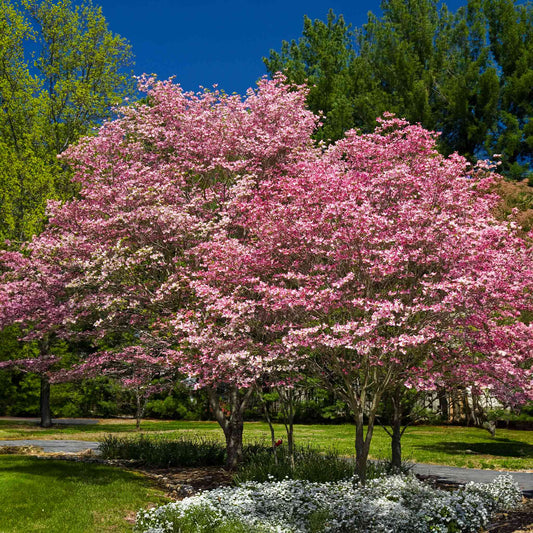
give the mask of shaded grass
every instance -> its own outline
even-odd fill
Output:
[[[110,433],[137,433],[134,419],[102,419],[100,423],[83,425],[67,424],[55,425],[50,428],[43,428],[32,422],[11,422],[7,420],[0,420],[0,440],[11,439],[65,439],[93,441]],[[221,431],[218,423],[210,421],[176,421],[144,420],[141,426],[142,432],[190,431],[213,432],[217,433]]]
[[[132,531],[134,514],[139,508],[168,502],[161,491],[153,487],[152,483],[139,474],[101,465],[50,460],[40,460],[36,458],[0,455],[0,499],[2,510],[0,533],[25,533],[31,531],[40,531],[50,533],[91,533],[111,531],[116,532]]]
[[[417,426],[408,428],[402,440],[403,455],[405,460],[463,467],[516,470],[533,469],[533,432],[498,429],[495,438],[490,437],[489,433],[483,429],[452,426]],[[12,423],[0,419],[0,439],[24,439],[39,438],[87,440],[102,440],[106,434],[135,434],[135,422],[131,420],[117,420],[107,419],[96,425],[78,426],[59,426],[49,429],[43,429],[33,424]],[[350,455],[354,454],[354,427],[349,424],[337,425],[295,425],[295,441],[302,446],[311,445],[325,449],[334,448],[343,454]],[[216,422],[204,421],[200,422],[147,420],[142,423],[143,434],[163,434],[170,439],[185,435],[205,436],[223,441],[222,431]],[[376,427],[370,454],[372,458],[390,458],[390,439],[382,428]],[[246,422],[244,437],[246,443],[271,440],[268,425],[261,422]],[[276,438],[285,438],[283,425],[275,425]]]

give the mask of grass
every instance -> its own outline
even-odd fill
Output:
[[[155,504],[162,504],[170,501],[145,478],[139,474],[101,465],[87,464],[9,455],[0,455],[0,500],[2,504],[2,516],[0,520],[0,533],[25,533],[29,531],[40,531],[48,533],[72,533],[121,532],[132,531],[136,510]]]
[[[403,456],[405,460],[462,467],[513,470],[533,470],[533,432],[498,429],[495,438],[490,437],[489,433],[483,429],[451,426],[417,426],[408,428],[402,440]],[[0,439],[68,439],[94,441],[102,440],[106,434],[122,435],[135,434],[135,422],[131,420],[117,420],[107,419],[96,425],[76,426],[59,426],[44,430],[33,424],[15,423],[0,419]],[[340,425],[296,425],[295,430],[295,441],[302,446],[311,445],[324,449],[335,448],[340,454],[353,455],[354,427],[348,424]],[[222,432],[217,422],[166,421],[148,420],[142,422],[142,432],[149,434],[159,434],[169,438],[193,435],[223,440]],[[370,454],[372,458],[385,458],[390,456],[390,439],[382,428],[376,427]],[[244,434],[245,442],[269,441],[270,436],[267,424],[259,422],[247,422]],[[284,438],[283,425],[275,425],[276,438]]]

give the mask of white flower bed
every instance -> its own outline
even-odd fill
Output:
[[[154,509],[140,511],[137,516],[136,532],[167,533],[197,531],[214,531],[229,521],[245,527],[236,531],[275,533],[344,532],[431,533],[477,532],[486,525],[494,512],[511,508],[521,501],[521,492],[510,475],[502,475],[489,484],[468,484],[465,488],[451,492],[434,489],[410,476],[392,476],[372,480],[364,487],[350,480],[331,483],[314,483],[298,480],[273,481],[264,483],[249,482],[237,487],[223,487]],[[210,518],[209,526],[196,529],[181,529],[180,523],[186,521],[194,523],[193,515]],[[223,531],[235,531],[229,527]]]

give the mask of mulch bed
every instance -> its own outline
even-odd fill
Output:
[[[533,532],[533,499],[526,499],[520,508],[509,513],[504,513],[497,515],[494,521],[487,529],[488,532],[493,533],[529,533]]]
[[[182,499],[203,490],[210,490],[222,486],[232,485],[232,474],[222,468],[218,467],[186,468],[152,468],[140,466],[136,466],[131,469],[141,472],[151,479],[160,487],[164,490],[169,497],[176,499]]]

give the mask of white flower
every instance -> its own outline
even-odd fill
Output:
[[[262,483],[248,482],[236,487],[224,487],[190,497],[155,509],[140,511],[137,516],[136,531],[146,533],[170,533],[174,531],[174,523],[194,513],[201,512],[219,523],[228,520],[238,520],[252,532],[259,530],[266,533],[308,533],[310,521],[319,515],[324,533],[357,532],[371,531],[377,533],[435,533],[453,531],[475,533],[488,524],[492,512],[512,507],[520,501],[521,495],[519,488],[509,475],[500,476],[490,484],[469,484],[464,488],[451,493],[431,488],[413,477],[396,475],[369,481],[365,488],[351,480],[330,483],[315,483],[299,480],[270,481]]]

